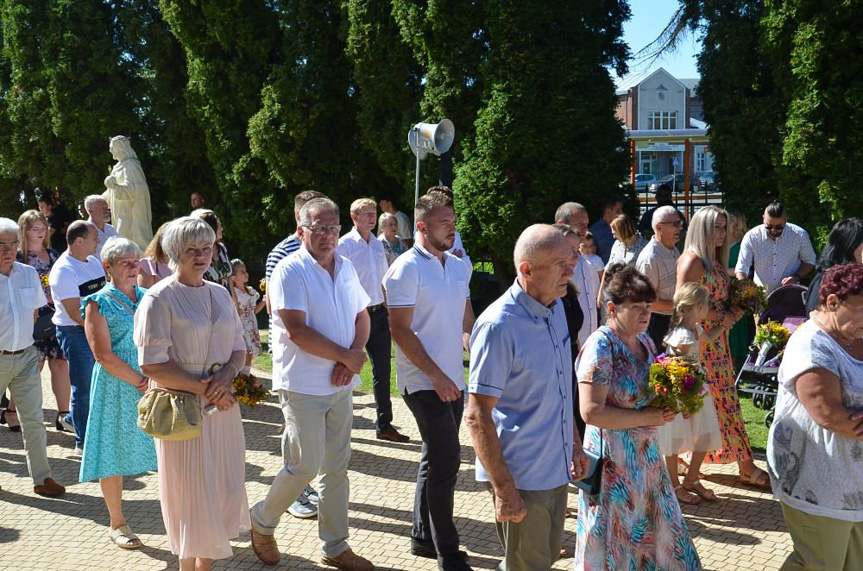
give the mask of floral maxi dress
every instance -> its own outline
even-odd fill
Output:
[[[238,311],[243,330],[243,336],[246,347],[246,351],[253,356],[259,356],[262,352],[262,345],[255,312],[255,308],[261,295],[256,290],[249,288],[240,289],[235,287]]]
[[[593,495],[580,490],[575,561],[576,570],[628,570],[632,569],[701,570],[700,561],[674,492],[657,440],[657,429],[653,427],[612,430],[587,425],[584,442],[587,450],[598,451],[602,440],[603,469],[599,494]],[[655,351],[648,334],[641,334],[637,337],[647,350],[648,360],[640,361],[610,328],[602,326],[587,339],[576,363],[577,382],[608,386],[607,404],[618,408],[637,410],[649,406],[648,373]]]
[[[724,332],[715,341],[700,343],[700,358],[706,372],[707,384],[716,407],[722,441],[722,449],[709,451],[705,459],[706,463],[724,464],[752,459],[752,453],[735,384],[733,364],[728,345],[728,333]],[[730,278],[721,264],[715,263],[712,269],[706,269],[701,283],[710,291],[710,308],[717,310],[724,310],[722,303],[728,296]],[[705,324],[705,331],[709,331],[716,323],[708,320]]]

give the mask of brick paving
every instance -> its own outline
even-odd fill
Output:
[[[97,483],[78,483],[79,460],[71,456],[73,437],[53,430],[54,404],[46,367],[43,383],[48,431],[48,453],[56,479],[68,487],[66,495],[55,500],[34,496],[25,465],[21,436],[1,426],[0,431],[0,569],[43,571],[61,568],[81,570],[150,570],[177,569],[177,564],[168,547],[159,508],[157,475],[153,473],[125,479],[124,510],[130,525],[146,545],[139,551],[125,551],[113,546],[107,538],[108,516]],[[374,438],[374,404],[371,394],[355,393],[351,464],[350,543],[356,552],[372,560],[379,569],[408,570],[435,570],[435,562],[409,555],[409,537],[415,473],[419,457],[418,431],[406,406],[396,397],[394,401],[395,425],[414,439],[405,445],[379,441]],[[683,507],[705,570],[778,569],[792,547],[777,503],[767,494],[735,485],[734,467],[705,466],[710,484],[720,497],[718,503]],[[489,495],[473,481],[473,452],[467,430],[462,427],[462,466],[456,493],[456,522],[471,565],[478,569],[493,569],[502,555],[493,527],[493,508]],[[255,409],[243,409],[246,440],[246,488],[251,505],[263,498],[280,465],[278,427],[282,416],[274,399]],[[298,520],[286,514],[276,534],[282,553],[279,569],[320,569],[316,520]],[[215,563],[217,569],[258,570],[270,568],[256,560],[247,532],[234,543],[234,558]],[[565,544],[571,554],[574,545],[575,519],[566,519]],[[553,569],[573,569],[572,558],[557,561]],[[576,505],[578,495],[570,491],[570,506]]]

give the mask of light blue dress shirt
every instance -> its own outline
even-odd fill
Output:
[[[472,333],[469,384],[470,393],[487,395],[498,399],[492,413],[504,458],[518,489],[531,491],[550,490],[569,482],[573,443],[572,360],[568,329],[561,300],[556,300],[550,307],[546,307],[530,296],[516,282],[478,317]],[[477,481],[490,481],[478,457],[475,464]]]

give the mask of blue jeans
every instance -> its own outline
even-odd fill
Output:
[[[68,362],[72,393],[71,394],[71,421],[75,429],[75,441],[76,447],[83,448],[89,411],[91,380],[94,358],[84,332],[84,328],[80,326],[57,326],[57,338]]]

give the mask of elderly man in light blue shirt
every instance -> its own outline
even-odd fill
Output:
[[[534,225],[524,231],[515,246],[514,259],[518,274],[516,282],[478,318],[472,333],[468,408],[465,416],[476,452],[476,479],[487,484],[494,497],[497,531],[506,555],[497,569],[510,570],[530,570],[549,569],[559,556],[565,515],[568,483],[586,476],[588,461],[582,450],[573,420],[572,361],[568,329],[561,302],[575,262],[572,250],[561,233],[549,225]]]

